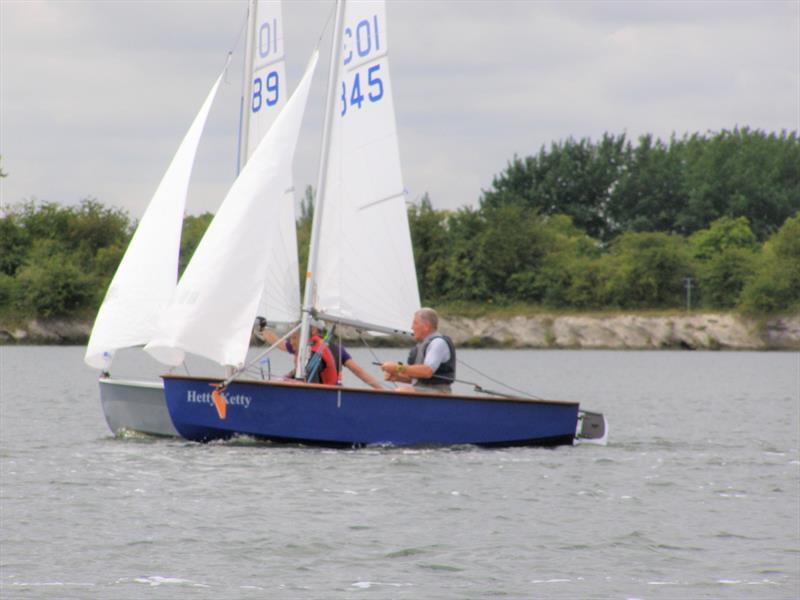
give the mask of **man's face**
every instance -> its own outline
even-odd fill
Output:
[[[419,342],[425,339],[431,331],[431,325],[427,322],[422,319],[419,314],[415,314],[411,327],[415,340]]]

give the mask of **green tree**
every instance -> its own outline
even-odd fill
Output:
[[[666,308],[679,306],[683,303],[684,278],[694,275],[685,239],[680,236],[656,232],[627,232],[618,237],[611,245],[609,254],[602,259],[606,279],[601,283],[600,298],[603,305],[624,308]]]
[[[492,298],[493,293],[487,281],[486,274],[479,261],[479,239],[485,227],[485,222],[478,211],[467,207],[463,207],[448,216],[447,223],[449,246],[449,253],[447,259],[446,277],[439,287],[442,299],[452,301],[486,301]]]
[[[66,209],[68,214],[66,235],[64,242],[69,249],[79,254],[87,262],[93,260],[99,250],[108,247],[123,247],[127,245],[131,234],[131,223],[127,212],[119,209],[105,207],[95,199],[90,198],[82,200],[78,207]]]
[[[755,274],[747,283],[742,291],[739,307],[746,312],[765,313],[786,312],[800,309],[800,211],[793,217],[788,219],[780,229],[766,242],[760,259],[756,265]]]
[[[570,293],[574,279],[580,276],[579,269],[589,261],[600,255],[600,245],[573,224],[571,217],[564,215],[554,215],[540,218],[535,228],[535,238],[541,255],[536,265],[519,273],[511,275],[510,284],[516,284],[513,290],[515,300],[537,303],[556,308],[565,308],[571,306]]]
[[[481,208],[494,208],[517,203],[543,215],[566,214],[591,237],[607,242],[625,231],[657,231],[689,235],[723,216],[747,218],[757,239],[762,241],[781,226],[785,219],[800,209],[800,145],[796,132],[775,134],[739,128],[714,134],[672,137],[667,145],[649,135],[642,135],[635,146],[625,141],[625,136],[604,135],[599,142],[567,140],[541,149],[538,155],[512,159],[481,197]]]
[[[301,290],[301,294],[304,294],[310,247],[312,226],[313,224],[315,200],[315,192],[312,186],[308,185],[305,190],[304,196],[300,204],[300,216],[297,221],[297,229],[296,233],[298,248],[298,264]]]
[[[712,222],[708,228],[695,232],[689,239],[689,247],[697,265],[696,273],[700,298],[703,305],[714,308],[732,308],[738,303],[739,297],[746,283],[752,276],[756,267],[756,257],[760,247],[746,217],[723,217]]]
[[[713,308],[729,309],[735,307],[739,301],[740,296],[747,283],[753,276],[757,267],[757,255],[753,250],[737,247],[733,247],[724,250],[701,263],[696,270],[700,298],[703,305]]]
[[[690,246],[695,259],[706,260],[726,250],[733,248],[755,251],[759,248],[758,242],[750,227],[746,217],[739,217],[735,218],[726,216],[712,222],[708,228],[695,232],[689,239]]]
[[[0,315],[9,312],[10,308],[16,304],[15,297],[17,287],[15,279],[4,272],[0,271]]]
[[[485,225],[477,240],[479,252],[477,258],[477,265],[485,278],[494,300],[505,301],[526,297],[532,300],[538,300],[536,281],[537,272],[546,253],[546,238],[540,225],[540,219],[535,211],[519,205],[506,205],[482,210]]]
[[[12,277],[19,267],[23,264],[31,246],[31,238],[28,232],[20,222],[19,215],[14,212],[10,212],[0,219],[0,272]]]
[[[21,267],[16,277],[18,289],[16,295],[17,307],[23,315],[32,311],[34,315],[48,318],[53,317],[68,316],[82,311],[92,306],[96,299],[97,279],[90,274],[86,273],[73,256],[57,253],[48,256],[46,250],[38,260]]]
[[[418,202],[408,207],[408,217],[416,268],[417,278],[422,304],[430,304],[442,297],[442,291],[441,286],[447,275],[447,262],[449,251],[449,245],[447,225],[447,213],[443,211],[437,211],[433,209],[429,196],[426,192]]]
[[[737,128],[731,131],[724,130],[708,138],[696,134],[685,140],[685,167],[682,192],[686,195],[686,205],[676,220],[676,231],[687,234],[703,228],[722,216],[747,217],[757,238],[763,240],[778,229],[786,219],[800,209],[800,145],[796,132],[776,134]]]
[[[537,156],[521,159],[515,156],[504,172],[494,178],[491,188],[483,193],[480,204],[482,208],[495,208],[508,204],[520,205],[544,215],[565,214],[571,217],[576,225],[592,237],[606,239],[610,237],[611,231],[606,213],[611,191],[625,165],[626,157],[625,135],[617,136],[605,134],[597,145],[586,138],[578,142],[572,139],[559,143],[553,143],[548,151],[543,147]]]
[[[213,218],[211,213],[207,212],[197,216],[189,215],[184,217],[181,236],[179,260],[179,274],[183,273]]]
[[[619,307],[624,305],[626,295],[622,284],[614,286],[609,283],[614,281],[613,277],[616,273],[614,261],[604,256],[600,257],[578,256],[566,264],[566,269],[569,277],[569,286],[566,292],[564,306],[580,309],[599,309],[611,307]]]
[[[681,144],[673,137],[669,146],[647,134],[640,137],[636,147],[626,146],[626,166],[620,170],[620,175],[611,192],[608,208],[609,230],[614,235],[626,231],[658,231],[669,232],[674,231],[676,219],[685,206],[685,196],[680,189],[683,175],[683,160]]]

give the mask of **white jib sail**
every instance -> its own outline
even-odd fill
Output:
[[[161,314],[157,328],[158,332],[144,349],[164,364],[177,365],[183,361],[186,351],[203,356],[224,365],[240,366],[245,360],[258,303],[263,291],[268,261],[273,260],[274,241],[279,238],[279,221],[275,216],[286,199],[285,190],[291,186],[291,166],[313,72],[319,56],[315,51],[300,84],[234,183],[196,250],[180,281],[170,304]]]
[[[176,286],[183,216],[188,186],[200,138],[212,104],[222,79],[222,73],[216,81],[173,158],[145,212],[114,276],[96,318],[84,359],[87,364],[98,369],[108,369],[117,349],[146,344],[153,336],[158,315],[171,298]]]
[[[247,50],[245,65],[245,85],[240,155],[241,169],[250,157],[286,103],[289,89],[285,72],[284,40],[281,4],[281,0],[251,0]],[[267,266],[266,281],[257,314],[268,317],[271,322],[293,322],[300,318],[300,297],[294,198],[294,188],[290,185],[286,192],[287,197],[280,205],[280,212],[275,212],[272,216],[282,224],[278,228],[280,237],[274,241],[272,258]]]
[[[325,315],[384,328],[407,331],[420,304],[402,180],[389,66],[385,2],[348,2],[344,19],[343,46],[338,66],[337,89],[339,104],[332,127],[319,246],[314,307]]]

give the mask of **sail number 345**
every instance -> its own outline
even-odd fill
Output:
[[[365,102],[374,103],[380,101],[384,95],[384,86],[381,71],[382,63],[379,62],[365,68],[358,67],[352,71],[345,71],[341,83],[341,105],[340,116],[345,116],[349,107],[355,107],[360,110]],[[358,61],[369,61],[370,55],[378,55],[381,50],[381,36],[377,14],[373,15],[371,19],[362,19],[353,27],[345,27],[343,34],[343,67],[349,65],[354,59]]]

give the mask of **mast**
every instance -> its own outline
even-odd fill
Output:
[[[316,272],[321,223],[326,191],[327,168],[330,151],[330,139],[336,107],[336,85],[342,49],[342,34],[345,11],[344,0],[337,0],[334,30],[331,51],[325,115],[317,187],[314,215],[312,226],[311,237],[302,311],[302,318],[295,378],[301,379],[305,378],[305,367],[308,357],[308,343],[311,313],[316,285]]]
[[[245,56],[242,86],[242,95],[240,107],[239,147],[238,152],[237,175],[240,173],[248,159],[248,152],[250,121],[250,103],[252,99],[252,90],[253,82],[252,77],[256,22],[256,7],[257,0],[249,0],[247,30],[245,48]]]

